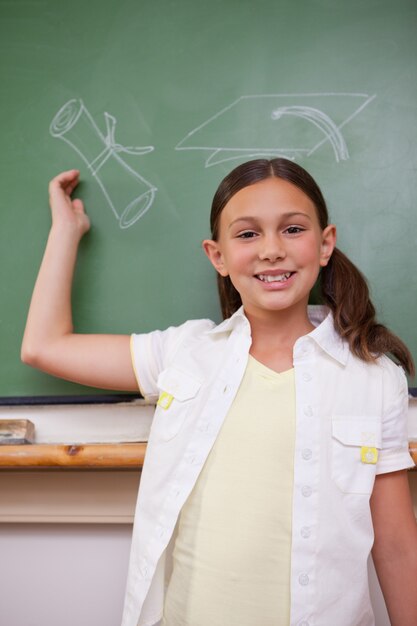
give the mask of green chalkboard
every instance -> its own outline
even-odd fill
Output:
[[[413,0],[210,0],[72,0],[0,0],[1,131],[1,166],[0,397],[60,396],[99,393],[37,373],[20,363],[19,351],[28,304],[50,224],[47,196],[48,179],[63,169],[78,167],[82,173],[81,193],[94,227],[82,243],[74,290],[76,328],[83,332],[118,332],[147,331],[202,316],[220,319],[214,275],[199,245],[207,234],[210,202],[217,184],[232,167],[252,157],[282,155],[296,160],[314,175],[325,193],[333,220],[339,225],[339,244],[368,276],[380,317],[407,342],[417,358],[417,190],[416,185],[417,153],[417,3]]]

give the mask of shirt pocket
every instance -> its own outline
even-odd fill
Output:
[[[168,441],[177,435],[181,428],[194,403],[194,401],[201,387],[202,382],[190,374],[174,367],[170,367],[160,373],[157,382],[159,394],[153,425],[154,434],[157,434],[158,438],[164,441]]]
[[[378,417],[370,417],[340,416],[334,415],[332,420],[331,465],[332,479],[343,493],[360,494],[371,494],[376,474],[376,465],[381,444],[381,423]]]

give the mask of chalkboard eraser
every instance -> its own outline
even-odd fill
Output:
[[[15,419],[7,420],[0,420],[0,445],[10,445],[31,444],[34,440],[35,430],[34,425],[30,420],[22,419]]]

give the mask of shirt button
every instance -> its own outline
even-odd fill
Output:
[[[301,528],[300,533],[303,538],[309,538],[311,534],[311,530],[310,528],[305,526]]]
[[[312,495],[312,490],[311,486],[306,485],[302,487],[301,491],[303,496],[308,497]]]
[[[298,579],[301,586],[307,586],[309,583],[309,577],[307,574],[303,573],[302,575],[301,573]]]
[[[310,460],[312,456],[312,450],[307,448],[304,448],[302,452],[302,458],[305,460]]]
[[[311,406],[309,405],[305,405],[303,409],[304,415],[311,417],[313,414],[313,410]]]
[[[367,461],[370,463],[373,461],[374,461],[374,456],[375,458],[374,452],[370,451],[368,451],[365,456]]]
[[[305,382],[308,382],[312,380],[312,375],[310,373],[306,372],[304,373],[303,373],[302,377]]]

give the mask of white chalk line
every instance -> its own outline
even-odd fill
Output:
[[[103,135],[82,100],[72,99],[60,108],[50,124],[50,133],[53,137],[61,139],[75,151],[84,162],[101,189],[115,217],[118,221],[120,228],[125,229],[131,226],[148,211],[153,202],[157,188],[149,182],[123,160],[120,154],[141,155],[146,154],[154,150],[153,146],[138,147],[126,146],[116,143],[115,138],[116,118],[108,113],[104,113],[107,135]],[[118,210],[106,186],[100,176],[100,171],[111,157],[132,179],[145,188],[140,195],[135,197],[124,207]],[[65,134],[72,132],[82,143],[83,139],[74,130],[82,115],[86,118],[88,125],[92,130],[94,135],[104,147],[94,159],[90,160],[73,140],[69,139]],[[130,213],[136,205],[137,211],[130,217]],[[74,107],[78,107],[78,110],[74,116]],[[60,126],[63,121],[64,125]]]
[[[257,148],[243,149],[224,147],[217,147],[200,145],[196,146],[183,146],[190,138],[234,107],[241,101],[246,99],[283,98],[298,98],[339,97],[364,98],[368,99],[341,123],[337,124],[324,112],[312,107],[293,105],[282,107],[287,115],[293,115],[307,120],[319,129],[326,136],[311,148],[299,150],[309,156],[328,140],[331,144],[335,155],[336,161],[349,159],[349,153],[344,139],[340,129],[360,113],[376,96],[362,93],[346,92],[311,92],[302,93],[245,95],[238,98],[191,131],[175,146],[175,150],[203,150],[213,152],[205,161],[205,167],[235,159],[240,157],[228,157],[224,159],[215,158],[220,151],[229,152],[235,150],[243,154],[256,155],[260,153],[272,155],[295,151],[295,149],[285,149],[278,147],[274,149]],[[277,114],[279,108],[272,113]]]

